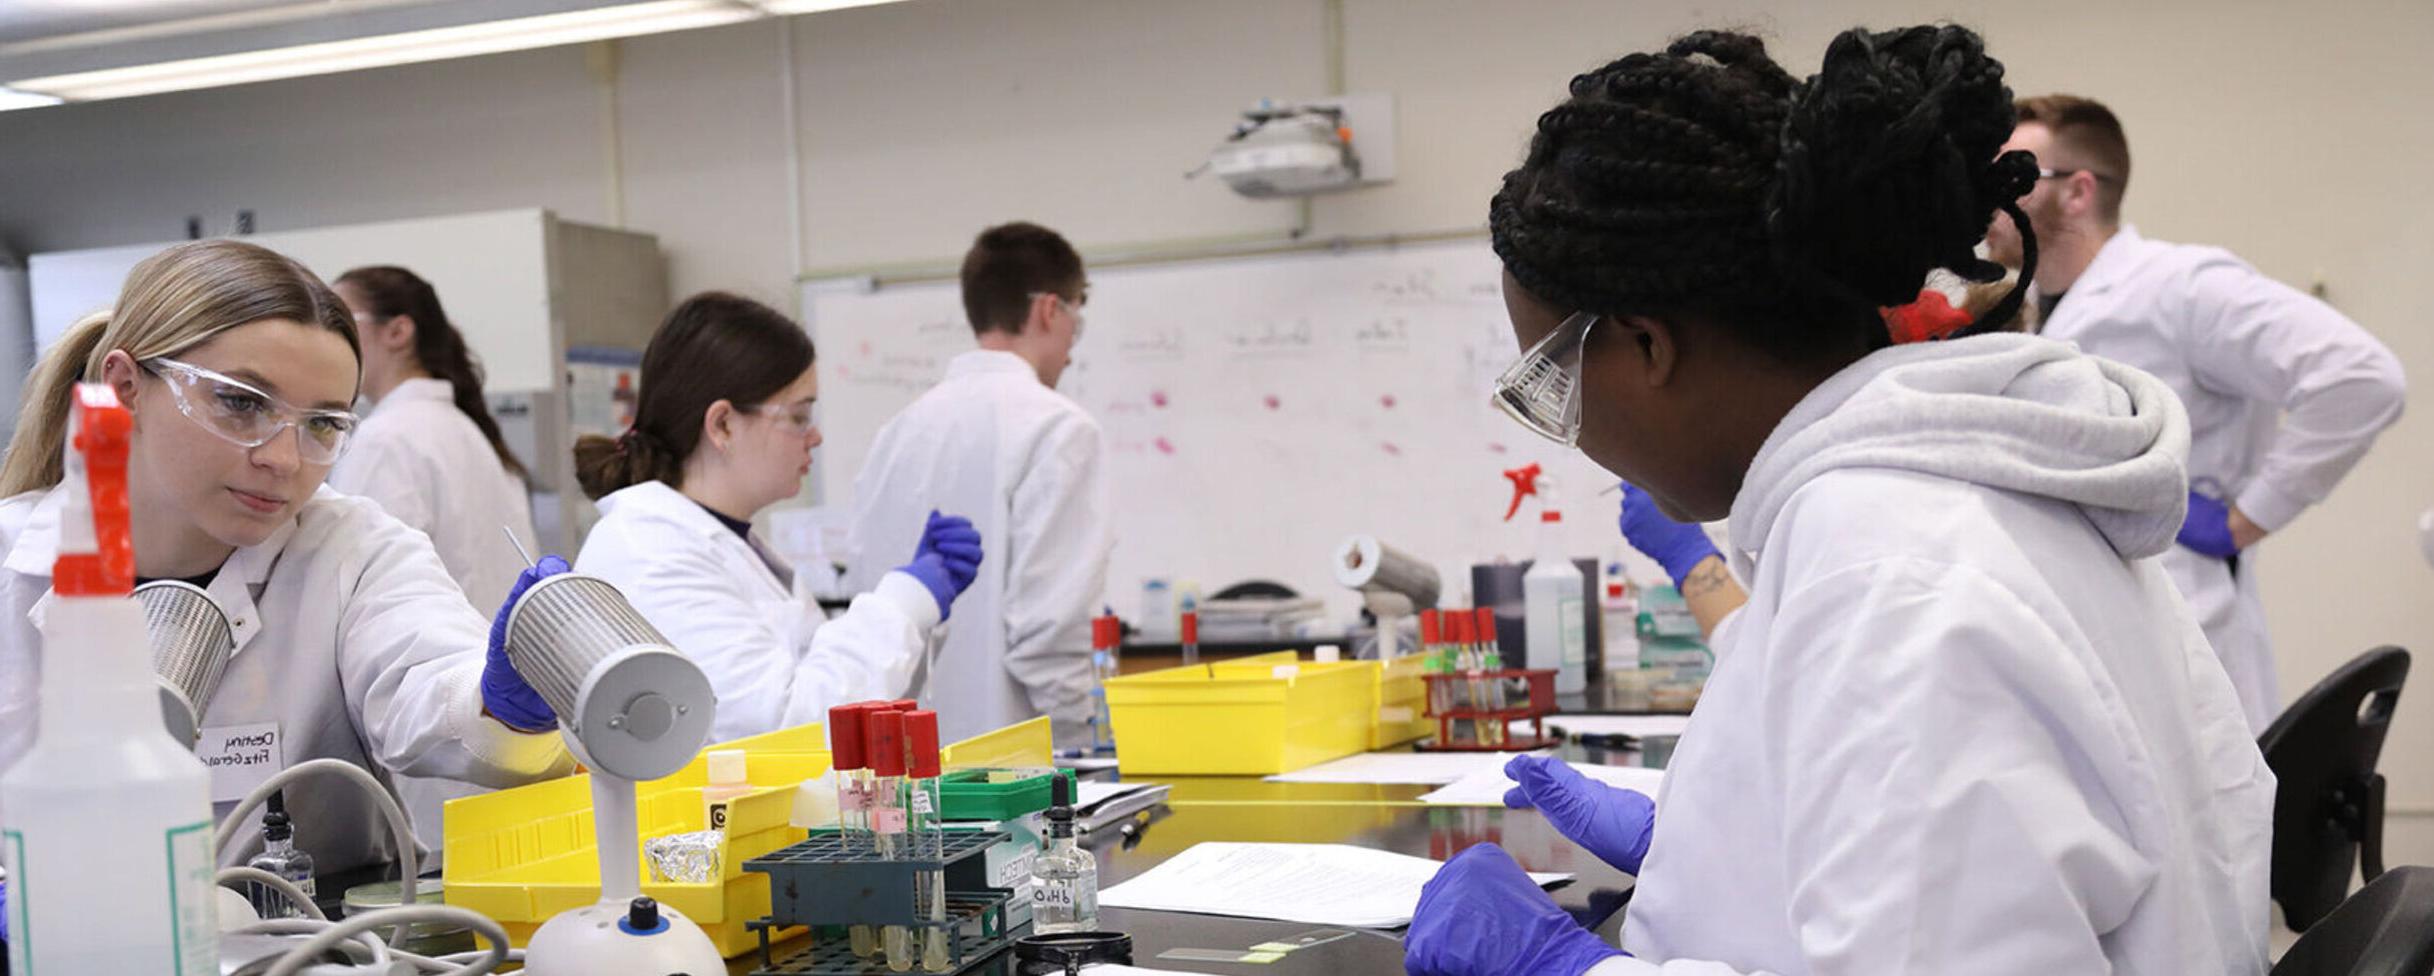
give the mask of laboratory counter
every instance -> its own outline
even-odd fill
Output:
[[[1139,778],[1173,786],[1167,802],[1082,839],[1098,860],[1100,890],[1110,888],[1204,841],[1340,843],[1443,860],[1483,841],[1501,844],[1530,871],[1573,873],[1577,878],[1552,892],[1558,902],[1614,939],[1632,880],[1561,837],[1537,811],[1428,805],[1416,800],[1433,787],[1402,785],[1272,783],[1256,778],[1152,777]],[[1100,928],[1128,934],[1134,943],[1133,965],[1148,968],[1249,976],[1300,976],[1402,972],[1402,930],[1365,930],[1292,922],[1103,908]],[[1268,942],[1289,941],[1324,928],[1352,933],[1263,964],[1161,959],[1160,953],[1181,949],[1239,951]],[[1010,951],[974,972],[1011,976],[1016,968]],[[748,976],[760,967],[756,956],[730,962],[729,973]],[[805,943],[799,939],[772,947],[781,958]]]

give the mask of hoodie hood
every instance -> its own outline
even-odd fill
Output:
[[[2188,419],[2176,396],[2160,380],[2131,367],[2082,353],[2069,344],[2029,335],[1995,334],[1950,341],[1890,347],[1858,361],[1812,391],[1784,418],[1756,455],[1729,517],[1736,570],[1747,576],[1790,496],[1810,481],[1833,470],[1858,467],[1912,471],[2073,503],[2125,559],[2158,555],[2173,544],[2187,506]]]

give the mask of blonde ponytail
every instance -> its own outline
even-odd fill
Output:
[[[24,387],[15,433],[10,440],[4,462],[0,462],[0,498],[13,497],[24,492],[45,489],[58,483],[63,476],[63,449],[70,401],[74,386],[85,378],[87,360],[93,357],[106,332],[111,316],[107,310],[91,314],[75,323],[36,364]]]

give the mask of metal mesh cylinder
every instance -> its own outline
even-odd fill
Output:
[[[1353,589],[1394,593],[1408,598],[1416,609],[1435,607],[1440,597],[1441,578],[1435,566],[1400,550],[1383,544],[1375,536],[1359,535],[1348,539],[1337,548],[1334,570],[1338,582]]]
[[[234,648],[234,634],[228,617],[203,589],[182,581],[160,580],[137,587],[132,594],[142,606],[150,637],[154,670],[166,686],[181,694],[192,713],[188,721],[199,723],[223,677]]]
[[[669,647],[668,641],[640,615],[614,586],[595,577],[566,573],[546,578],[530,587],[511,611],[506,635],[507,653],[518,673],[562,716],[575,714],[578,695],[588,674],[610,655],[633,646]]]

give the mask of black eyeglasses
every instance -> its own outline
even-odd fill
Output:
[[[2097,171],[2080,169],[2057,169],[2039,168],[2039,180],[2065,178],[2084,172],[2090,175],[2099,182],[2119,182],[2118,178]]]

